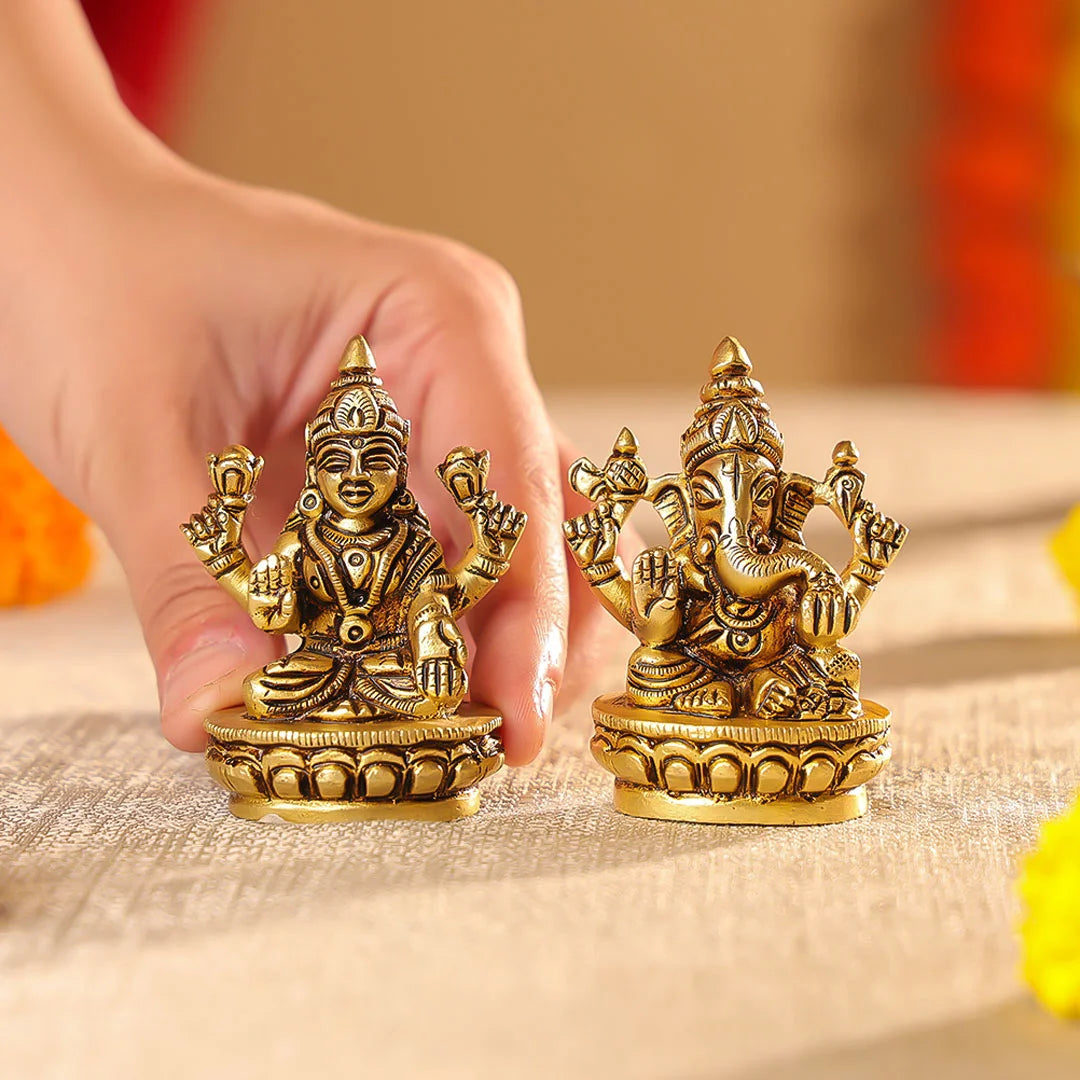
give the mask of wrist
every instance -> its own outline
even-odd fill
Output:
[[[174,167],[175,157],[130,114],[118,95],[109,70],[76,3],[0,4],[0,99],[5,103],[0,118],[0,223],[9,255],[0,266],[3,270],[15,259],[49,246],[53,236],[64,251],[70,250],[72,225],[100,213],[101,204],[124,203],[130,178],[142,172]]]
[[[857,561],[854,576],[871,588],[875,587],[883,577],[884,569],[869,561],[866,557],[860,556]]]
[[[594,586],[602,584],[617,577],[619,573],[619,568],[613,558],[594,562],[581,566],[582,573],[589,585]]]

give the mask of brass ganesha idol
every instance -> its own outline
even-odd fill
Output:
[[[851,442],[837,443],[831,466],[820,481],[782,470],[783,442],[743,346],[729,336],[716,349],[710,379],[681,442],[682,470],[673,474],[649,478],[632,433],[623,428],[603,469],[582,458],[570,468],[571,485],[594,503],[594,509],[565,523],[564,533],[582,573],[602,605],[640,640],[629,661],[625,692],[601,696],[594,704],[593,756],[615,776],[615,806],[630,815],[714,823],[807,824],[836,822],[861,816],[867,809],[866,783],[889,761],[889,712],[860,696],[860,661],[839,642],[853,630],[867,602],[904,541],[908,530],[863,498],[864,474],[857,468],[858,454]],[[840,572],[804,544],[803,526],[815,506],[829,507],[852,535],[852,559]],[[642,551],[627,574],[616,552],[621,527],[639,502],[651,503],[667,528],[668,544]]]
[[[525,527],[527,517],[487,488],[488,455],[463,446],[452,450],[437,472],[471,527],[471,543],[455,566],[447,567],[441,547],[407,483],[409,427],[377,376],[374,358],[362,336],[350,341],[329,392],[306,427],[306,483],[271,553],[253,564],[243,543],[243,526],[264,461],[243,446],[231,446],[208,459],[214,494],[181,529],[207,570],[246,611],[256,626],[269,633],[298,635],[299,647],[246,678],[243,705],[208,717],[207,763],[212,776],[231,793],[230,807],[236,815],[254,820],[271,814],[292,821],[410,818],[445,821],[474,813],[479,805],[478,783],[503,764],[497,711],[467,702],[467,649],[456,620],[498,582]]]

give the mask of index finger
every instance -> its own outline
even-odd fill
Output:
[[[424,288],[413,280],[386,295],[371,326],[377,356],[387,355],[387,386],[407,416],[411,410],[416,438],[411,447],[413,485],[426,497],[434,486],[428,479],[429,465],[441,459],[446,447],[466,443],[491,452],[492,486],[529,519],[504,579],[467,616],[475,640],[472,697],[500,709],[504,718],[503,740],[509,764],[522,764],[532,759],[540,749],[563,672],[569,599],[562,533],[562,496],[556,440],[526,358],[524,331],[516,291],[504,271],[470,253],[451,282],[443,282],[418,305],[415,292]],[[424,507],[437,519],[448,519],[443,504],[432,498]],[[393,354],[377,351],[382,336],[393,339]],[[401,322],[403,310],[410,316],[407,325]]]

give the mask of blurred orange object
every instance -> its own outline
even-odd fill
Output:
[[[1064,148],[1058,106],[1072,0],[948,0],[936,7],[929,65],[935,114],[927,142],[926,174],[929,218],[926,254],[935,299],[929,345],[931,370],[943,382],[966,386],[1045,387],[1060,381],[1062,347],[1069,333],[1062,293],[1064,275],[1055,243],[1054,219],[1061,190]]]
[[[87,580],[92,561],[92,548],[87,517],[52,487],[4,432],[0,429],[0,607],[40,603],[78,588]]]

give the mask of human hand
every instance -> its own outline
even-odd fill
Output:
[[[501,710],[507,761],[523,764],[538,752],[563,672],[570,596],[560,527],[563,514],[562,478],[575,453],[568,447],[561,464],[556,439],[528,367],[518,292],[508,274],[486,257],[450,241],[362,221],[297,196],[236,185],[190,168],[122,119],[110,120],[107,148],[78,146],[20,162],[18,177],[30,176],[19,215],[0,212],[5,239],[0,281],[6,302],[0,321],[0,420],[46,475],[99,523],[123,565],[159,679],[164,734],[179,748],[202,749],[204,716],[240,701],[243,676],[273,659],[280,643],[263,635],[205,573],[176,528],[204,499],[202,464],[207,448],[244,441],[267,460],[258,498],[246,514],[245,537],[253,551],[269,551],[303,484],[304,424],[326,391],[345,341],[362,331],[372,343],[385,384],[413,425],[411,484],[448,553],[469,543],[463,518],[437,491],[433,468],[441,448],[463,442],[490,448],[500,490],[531,519],[499,588],[467,616],[475,647],[470,681],[475,698]],[[604,615],[590,597],[573,621],[574,634],[585,640]],[[205,506],[224,530],[217,506]]]

